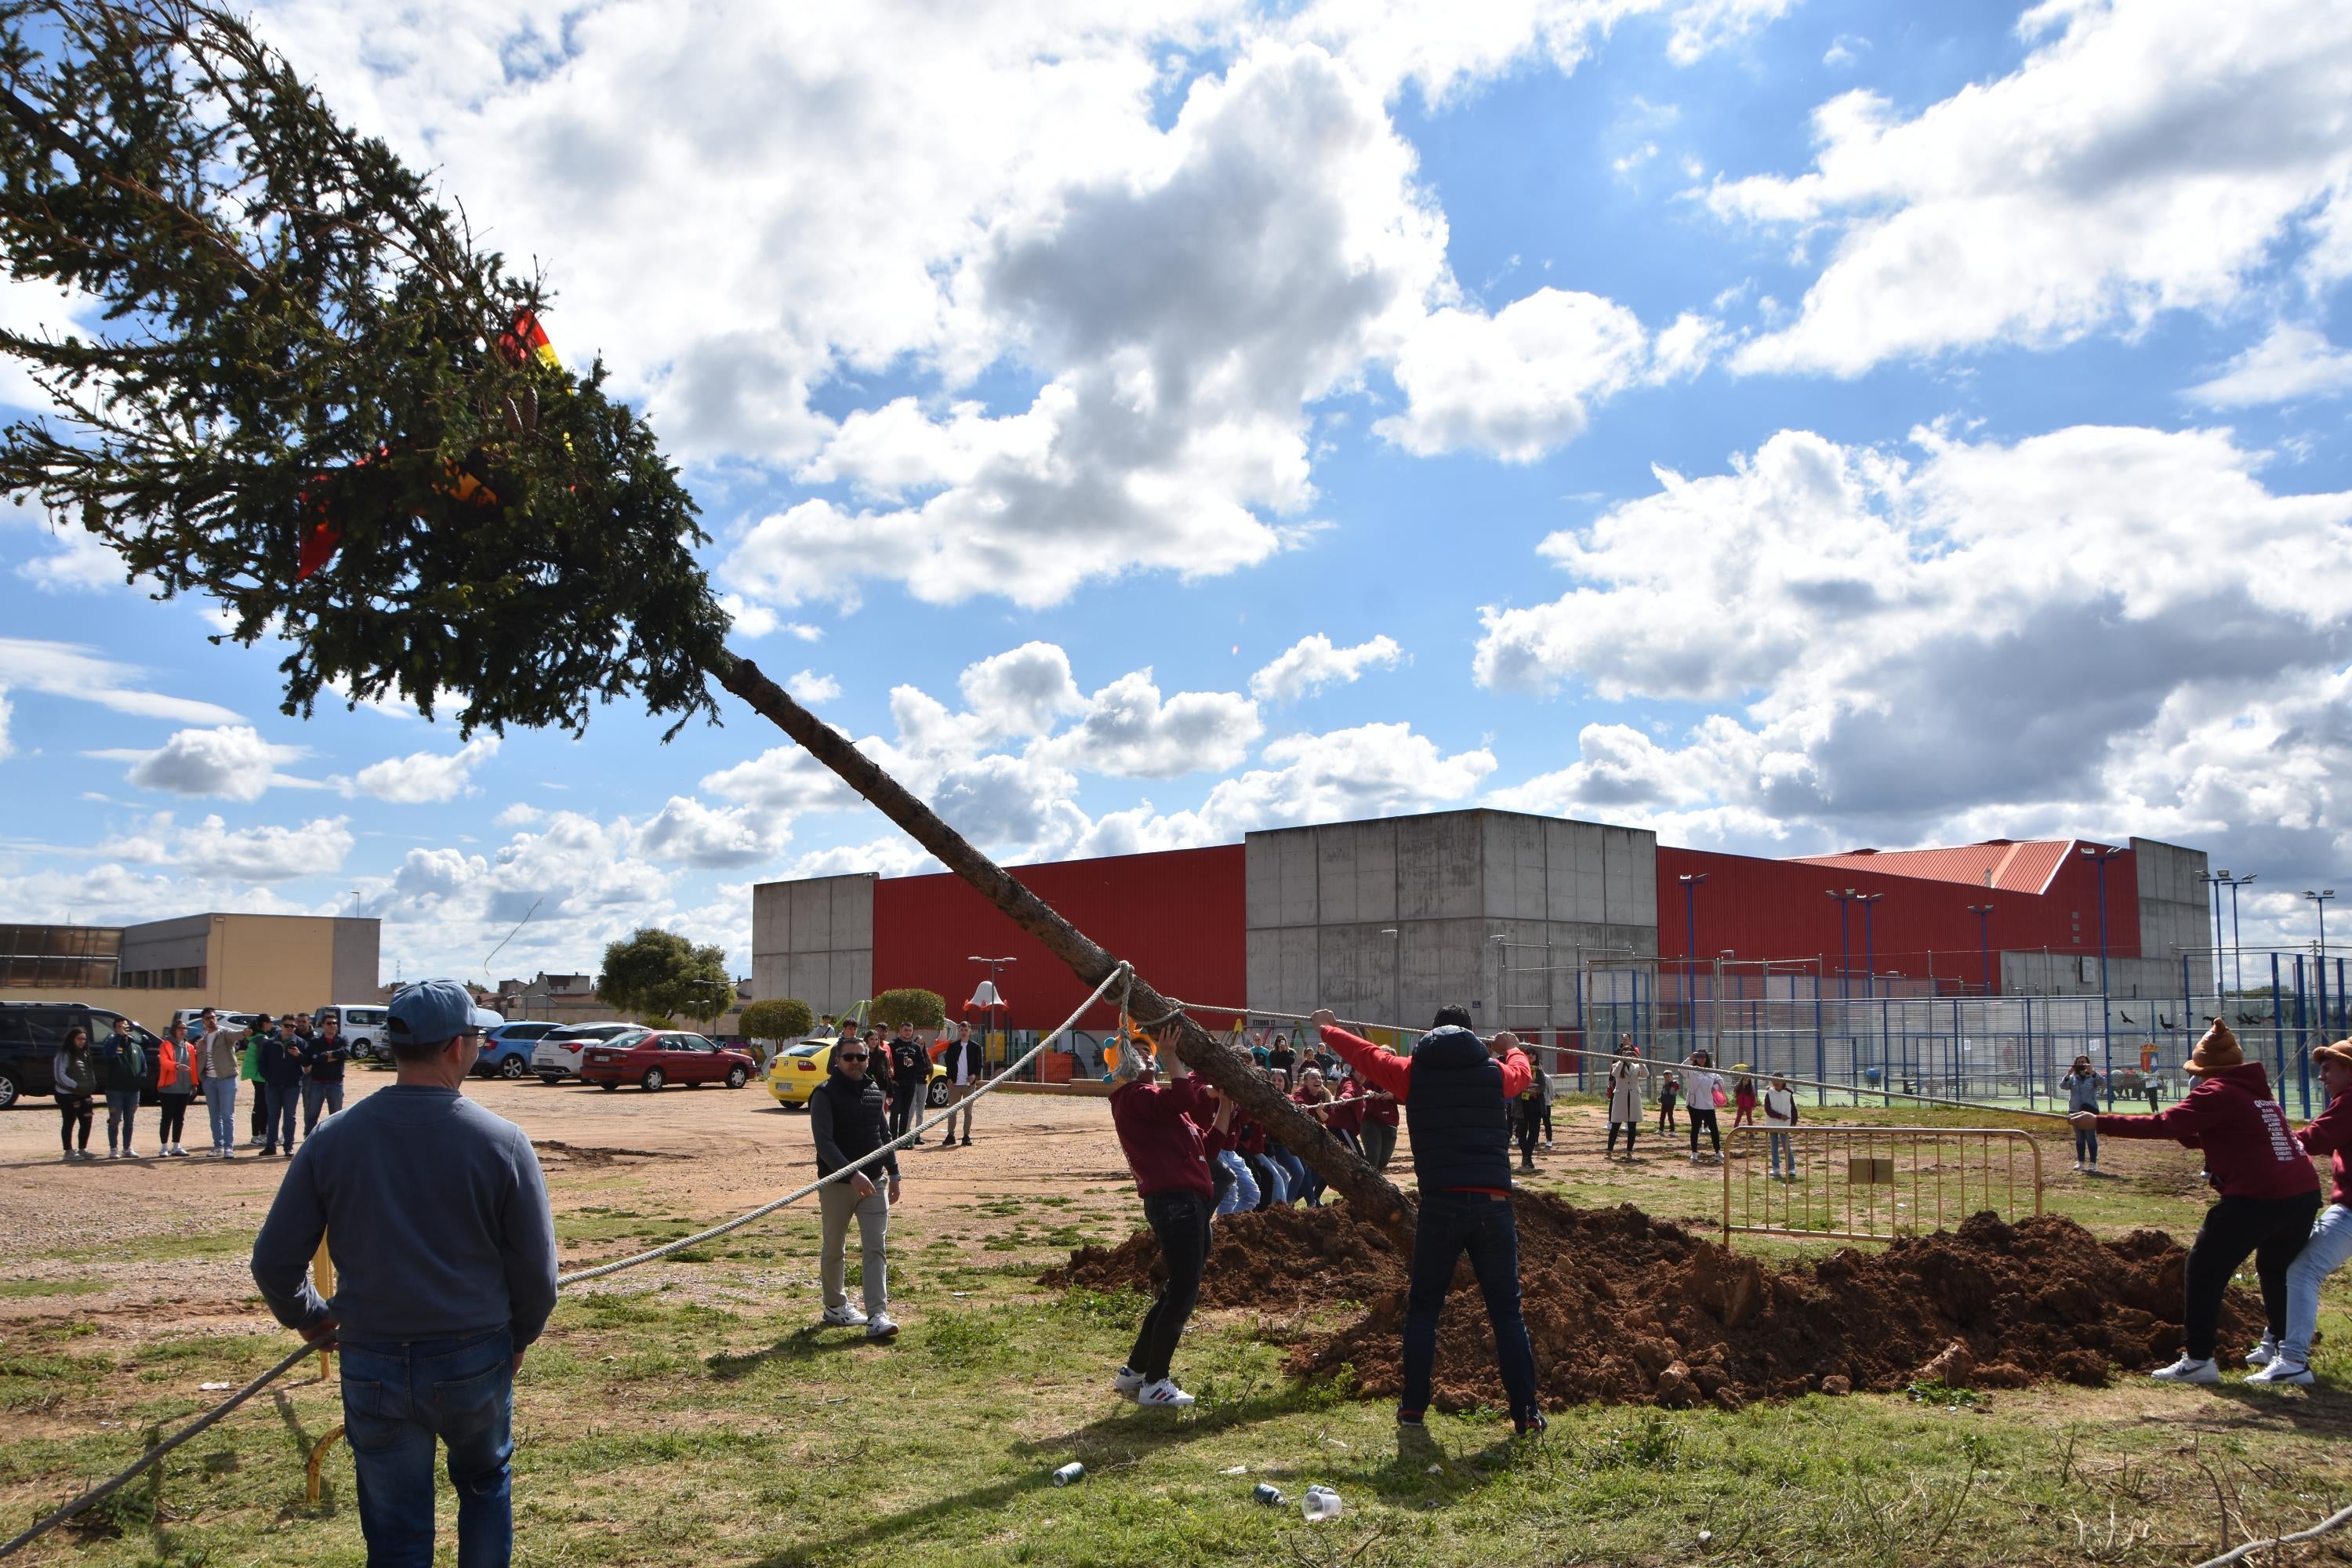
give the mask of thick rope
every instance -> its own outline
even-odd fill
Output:
[[[696,1234],[626,1258],[559,1276],[558,1289],[652,1262],[748,1226],[834,1182],[844,1180],[887,1156],[1008,1080],[1055,1040],[1074,1027],[1081,1016],[1102,998],[1115,981],[1126,977],[1131,991],[1133,965],[1122,960],[1064,1023],[960,1101],[911,1127],[908,1132],[813,1183],[735,1218]],[[307,1343],[178,1432],[149,1450],[131,1466],[69,1502],[0,1546],[0,1558],[7,1557],[124,1486],[175,1449],[210,1427],[316,1352]]]
[[[2352,1521],[2352,1507],[2348,1507],[2330,1516],[2316,1525],[2303,1531],[2271,1539],[2251,1542],[2198,1564],[2195,1568],[2221,1568],[2239,1562],[2255,1552],[2308,1541],[2328,1533]]]

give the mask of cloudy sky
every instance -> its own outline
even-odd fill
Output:
[[[540,264],[561,296],[548,327],[572,363],[598,352],[687,468],[716,539],[707,556],[748,652],[1000,856],[1045,858],[1229,841],[1261,825],[1485,804],[1654,826],[1666,841],[1779,855],[2006,836],[2143,834],[2203,847],[2251,872],[2249,941],[2306,935],[2297,891],[2352,868],[2352,7],[2298,0],[2079,0],[1897,7],[1829,0],[1331,0],[776,6],[755,0],[421,0],[397,6],[279,0],[257,21],[350,117],[432,169],[496,247]],[[482,975],[593,966],[602,941],[650,920],[723,942],[748,971],[750,883],[814,871],[914,868],[920,855],[739,709],[667,744],[641,716],[608,710],[585,735],[462,736],[398,710],[279,715],[273,648],[214,648],[205,604],[153,604],[93,552],[22,511],[0,522],[0,909],[9,918],[117,921],[221,908],[380,914],[387,966]],[[58,302],[0,285],[6,320],[56,320]]]

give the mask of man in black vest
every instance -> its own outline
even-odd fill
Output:
[[[1471,1031],[1467,1008],[1452,1005],[1438,1009],[1433,1025],[1406,1058],[1342,1030],[1328,1008],[1311,1016],[1323,1042],[1338,1052],[1369,1085],[1391,1092],[1405,1108],[1419,1199],[1402,1345],[1399,1423],[1419,1427],[1430,1399],[1440,1315],[1458,1258],[1466,1249],[1485,1299],[1509,1406],[1518,1436],[1540,1433],[1547,1424],[1538,1405],[1535,1363],[1521,1307],[1516,1223],[1510,1197],[1509,1105],[1532,1081],[1532,1067],[1512,1034],[1497,1034],[1491,1050]]]
[[[877,1163],[887,1177],[887,1195],[864,1168],[845,1181],[821,1186],[821,1285],[825,1303],[823,1322],[834,1326],[864,1327],[868,1340],[889,1340],[899,1331],[887,1311],[887,1239],[888,1209],[900,1196],[899,1172],[895,1151]],[[850,1037],[840,1041],[830,1056],[827,1079],[809,1097],[809,1121],[819,1177],[829,1175],[890,1142],[887,1100],[870,1070],[877,1044]],[[845,1243],[853,1216],[860,1229],[865,1311],[851,1305],[845,1294]]]

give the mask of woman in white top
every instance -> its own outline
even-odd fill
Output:
[[[1643,1114],[1643,1101],[1648,1074],[1647,1066],[1640,1060],[1639,1047],[1632,1043],[1629,1037],[1621,1037],[1618,1058],[1612,1062],[1609,1075],[1609,1125],[1607,1156],[1613,1156],[1620,1129],[1625,1132],[1628,1161],[1633,1158],[1634,1142]]]
[[[1799,1121],[1796,1098],[1781,1075],[1774,1074],[1760,1100],[1763,1119],[1768,1131],[1768,1154],[1769,1173],[1776,1179],[1793,1182],[1797,1176],[1793,1138],[1784,1129],[1792,1129]]]
[[[1711,1140],[1713,1157],[1720,1161],[1721,1141],[1717,1114],[1720,1097],[1727,1100],[1720,1075],[1712,1070],[1710,1054],[1703,1048],[1693,1052],[1683,1067],[1681,1075],[1689,1120],[1690,1163],[1700,1163],[1698,1141],[1702,1126]]]

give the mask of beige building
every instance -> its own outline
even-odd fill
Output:
[[[596,997],[594,974],[551,974],[541,971],[528,982],[511,978],[500,981],[487,1004],[509,1021],[540,1021],[564,1024],[635,1021],[634,1016]],[[738,1035],[741,1005],[751,999],[749,977],[736,979],[737,1003],[719,1020],[680,1020],[695,1027],[709,1025],[711,1033],[729,1036]]]
[[[121,927],[0,924],[0,1000],[68,999],[124,1014],[158,1029],[177,1009],[207,1006],[237,1011],[310,1012],[328,1004],[373,1005],[379,998],[380,922],[373,919],[209,913]]]

